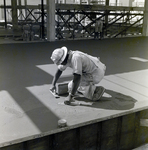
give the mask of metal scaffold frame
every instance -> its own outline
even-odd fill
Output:
[[[92,38],[94,37],[94,33],[95,23],[98,19],[103,21],[103,34],[105,37],[109,37],[111,38],[121,36],[133,35],[138,34],[142,34],[143,16],[143,11],[136,10],[125,10],[124,7],[116,7],[118,8],[112,7],[116,10],[109,10],[109,6],[107,11],[104,6],[99,6],[98,8],[94,5],[87,5],[79,6],[77,5],[73,10],[72,7],[73,6],[67,5],[67,8],[65,4],[57,6],[59,7],[56,11],[56,38],[58,39],[71,38]],[[117,9],[120,8],[119,10]],[[107,17],[107,22],[106,20]]]
[[[55,39],[59,40],[64,39],[78,39],[94,38],[94,33],[95,23],[98,19],[103,21],[103,36],[111,38],[122,36],[135,35],[135,34],[139,35],[142,34],[143,21],[144,11],[144,7],[128,7],[116,6],[94,5],[90,5],[82,4],[84,5],[76,4],[56,4],[55,15]],[[23,6],[18,5],[17,7],[18,26],[20,26],[22,31],[22,36],[27,33],[29,36],[29,40],[34,39],[33,35],[38,34],[38,38],[46,38],[47,30],[46,20],[47,20],[47,9],[45,4],[43,8],[41,4],[36,6],[30,5]],[[6,20],[7,24],[12,24],[10,14],[11,14],[12,6],[0,6],[0,8],[5,9],[6,16],[9,16],[9,20]]]

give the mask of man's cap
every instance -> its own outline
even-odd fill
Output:
[[[64,46],[65,47],[58,48],[54,50],[51,56],[51,60],[56,64],[61,64],[65,59],[67,55],[68,51],[66,47]]]

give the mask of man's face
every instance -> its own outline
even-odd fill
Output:
[[[61,64],[62,65],[66,65],[67,63],[68,62],[64,60]]]
[[[61,64],[62,65],[66,65],[67,63],[69,54],[68,56],[68,53],[65,59]]]

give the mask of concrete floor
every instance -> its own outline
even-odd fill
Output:
[[[144,144],[146,145],[143,145],[137,148],[133,149],[134,150],[148,150],[148,144]]]
[[[100,40],[83,40],[67,41],[31,43],[10,43],[0,44],[0,120],[0,147],[16,143],[54,133],[70,129],[87,124],[101,121],[120,116],[145,109],[148,109],[148,38],[140,37],[133,38],[108,39]],[[96,102],[89,101],[83,98],[77,98],[77,101],[83,103],[79,106],[68,106],[63,103],[65,96],[61,96],[60,98],[56,99],[52,96],[49,90],[53,76],[55,72],[56,68],[50,59],[51,54],[54,49],[62,46],[66,46],[72,50],[79,50],[101,58],[101,61],[105,63],[107,67],[105,78],[101,81],[99,85],[103,86],[107,89],[100,101]],[[58,82],[68,81],[72,79],[71,70],[67,69]],[[57,123],[60,118],[66,118],[68,127],[64,128],[58,128]]]

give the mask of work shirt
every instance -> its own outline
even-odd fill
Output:
[[[69,55],[67,64],[65,65],[58,65],[58,69],[62,71],[63,71],[68,67],[72,68],[73,69],[73,73],[75,73],[81,75],[85,73],[90,74],[96,69],[97,69],[97,67],[93,61],[83,53],[78,51],[69,51]]]

